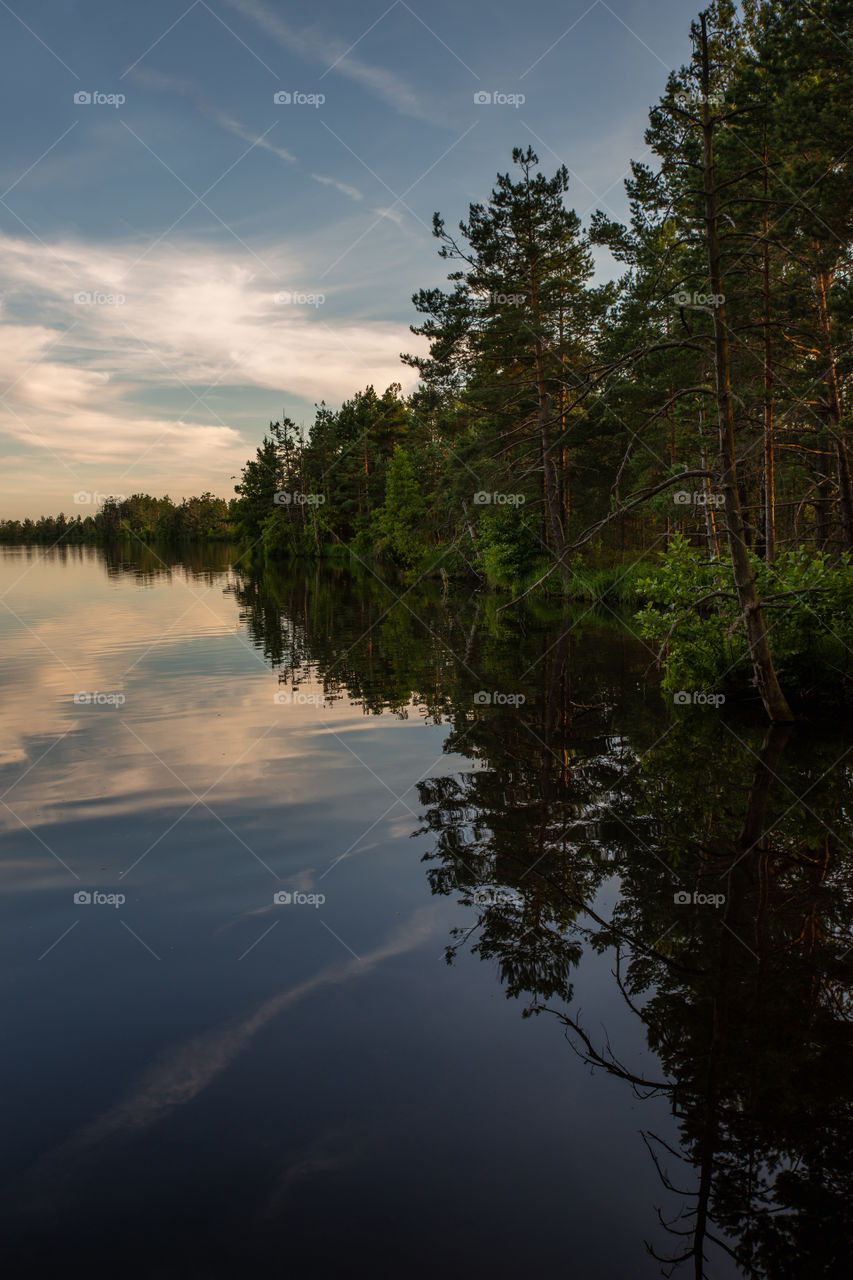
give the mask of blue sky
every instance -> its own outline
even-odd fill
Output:
[[[597,206],[625,216],[623,181],[630,160],[643,158],[647,111],[662,91],[669,70],[687,61],[695,0],[545,0],[531,3],[400,0],[320,1],[311,7],[274,0],[148,0],[144,6],[107,0],[0,0],[0,95],[7,124],[0,170],[0,357],[3,517],[90,510],[76,495],[146,491],[178,497],[207,489],[230,497],[235,473],[282,410],[306,425],[321,398],[334,407],[366,384],[413,383],[398,354],[413,349],[411,293],[445,278],[430,228],[435,209],[453,224],[487,194],[515,145],[533,145],[546,172],[565,162],[571,173],[570,202],[584,218]]]

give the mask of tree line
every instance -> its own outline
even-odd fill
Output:
[[[422,350],[401,357],[420,377],[415,392],[367,387],[335,410],[321,403],[307,429],[284,417],[271,425],[217,521],[251,553],[269,559],[344,554],[393,564],[405,571],[476,577],[522,595],[535,590],[572,594],[580,564],[607,561],[623,566],[653,552],[703,565],[687,607],[736,630],[745,660],[771,719],[791,718],[772,660],[772,612],[799,603],[819,617],[831,570],[834,613],[848,611],[853,508],[849,455],[853,236],[853,84],[851,0],[780,3],[716,1],[691,26],[692,57],[669,77],[644,134],[653,162],[633,162],[626,188],[631,215],[624,225],[600,210],[585,228],[567,202],[569,171],[544,174],[532,148],[516,148],[486,201],[472,204],[454,229],[436,212],[433,225],[449,287],[421,289],[413,298]],[[680,642],[661,620],[685,605],[675,579],[658,579],[643,625],[669,649]],[[595,283],[593,252],[605,248],[624,270],[618,281]],[[113,507],[104,526],[112,537]]]
[[[105,544],[127,536],[143,542],[198,540],[226,541],[234,538],[233,504],[206,491],[200,496],[174,501],[167,496],[160,498],[139,494],[123,497],[103,495],[94,514],[68,517],[63,511],[56,516],[0,521],[0,542],[15,544]],[[81,504],[89,505],[99,496],[81,492],[77,497]]]

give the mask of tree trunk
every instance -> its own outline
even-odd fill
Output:
[[[712,500],[713,496],[711,488],[710,476],[705,476],[705,491],[706,501],[704,509],[706,536],[710,561],[717,561],[719,557],[716,523],[713,504]],[[700,456],[703,470],[708,470],[706,450],[703,445]]]
[[[816,496],[813,503],[815,520],[814,541],[816,550],[824,550],[828,547],[830,538],[830,487],[828,477],[818,470],[815,474],[815,484]]]
[[[768,164],[766,130],[766,125],[764,131],[763,162],[763,191],[765,200],[763,258],[764,379],[764,526],[765,558],[768,563],[774,563],[776,556],[774,426],[772,349],[770,323],[770,282],[769,211],[766,203],[768,191]]]
[[[825,379],[827,394],[827,417],[829,429],[832,438],[836,464],[836,477],[839,493],[840,509],[844,546],[847,551],[853,551],[853,497],[848,452],[842,418],[836,363],[832,345],[827,299],[829,281],[825,272],[819,271],[816,278],[816,289],[821,331],[827,367]]]
[[[477,537],[477,533],[469,512],[466,501],[462,498],[462,509],[466,525],[473,548],[475,561],[478,565],[482,565],[482,559]]]
[[[724,300],[712,307],[715,356],[715,384],[719,431],[720,462],[728,545],[737,595],[751,657],[755,681],[768,717],[775,722],[793,722],[793,716],[778,681],[768,640],[766,626],[744,537],[744,526],[738,486],[726,311]],[[709,103],[710,79],[705,13],[700,16],[702,41],[702,117],[704,186],[706,233],[711,293],[718,299],[724,298],[721,256],[719,241],[713,138],[714,124]]]
[[[569,570],[565,556],[565,536],[560,514],[560,500],[550,437],[549,423],[551,400],[547,390],[544,366],[544,345],[539,331],[540,323],[537,284],[535,270],[531,264],[530,273],[530,297],[536,329],[534,347],[537,396],[537,419],[543,470],[543,491],[545,510],[561,577],[564,582],[568,580]]]

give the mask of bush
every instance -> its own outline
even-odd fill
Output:
[[[528,517],[516,507],[504,506],[494,506],[482,510],[478,523],[478,542],[484,571],[490,584],[506,586],[519,582],[538,562],[542,553],[542,546],[530,527]]]
[[[752,683],[752,669],[729,562],[710,562],[678,534],[653,574],[638,581],[637,590],[647,603],[635,616],[642,636],[660,643],[669,637],[663,662],[665,689],[712,687],[746,691]],[[751,556],[777,671],[783,683],[793,690],[841,679],[848,675],[853,634],[853,565],[847,554],[832,562],[823,552],[809,552],[802,548],[781,554],[773,566]]]

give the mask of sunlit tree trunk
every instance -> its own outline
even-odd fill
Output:
[[[706,236],[711,292],[719,302],[713,308],[716,398],[719,430],[719,443],[727,539],[738,601],[746,633],[756,684],[769,718],[775,722],[792,722],[793,716],[778,681],[767,635],[767,630],[745,541],[743,517],[738,486],[728,338],[723,277],[719,241],[714,152],[714,120],[709,102],[710,80],[706,19],[704,12],[701,16],[703,104],[702,108],[703,161]]]

